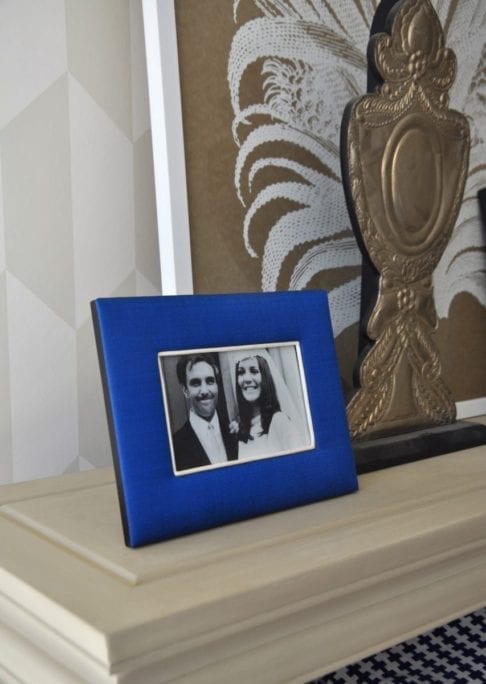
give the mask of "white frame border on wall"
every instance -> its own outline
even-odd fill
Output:
[[[161,272],[162,295],[194,294],[192,267],[183,127],[176,26],[174,0],[143,0],[143,10],[154,166],[155,187]],[[457,418],[461,419],[486,414],[486,396],[456,403]]]
[[[143,0],[143,11],[154,165],[154,171],[162,289],[163,295],[193,294],[193,285],[186,175],[178,55],[174,0]]]

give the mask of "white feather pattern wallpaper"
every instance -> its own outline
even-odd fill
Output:
[[[323,0],[254,0],[260,16],[242,23],[238,20],[241,0],[234,0],[233,7],[236,28],[228,64],[228,80],[234,117],[233,134],[238,150],[234,179],[237,194],[245,209],[242,231],[246,250],[251,257],[257,257],[251,241],[252,219],[264,204],[278,197],[293,201],[301,206],[281,215],[269,229],[261,259],[261,282],[263,290],[276,290],[281,264],[295,246],[305,244],[309,246],[296,262],[288,282],[289,289],[303,289],[317,272],[360,263],[360,257],[354,238],[343,235],[343,228],[350,228],[342,190],[339,155],[340,122],[346,102],[366,92],[366,53],[371,24],[377,3],[372,0],[360,0],[336,3]],[[486,46],[486,4],[480,0],[457,3],[437,0],[435,7],[446,33],[447,45],[455,51],[459,66],[450,106],[468,115],[472,134],[471,160],[464,200],[454,234],[435,276],[435,300],[439,317],[446,318],[454,296],[463,290],[470,293],[486,307],[484,234],[479,220],[475,193],[486,184]],[[335,336],[358,319],[359,278],[354,278],[330,291]],[[262,88],[260,100],[242,107],[243,77],[246,69],[258,63],[262,76]],[[264,151],[265,145],[284,142],[305,149],[316,159],[313,165],[303,165],[290,156],[278,156]],[[276,166],[289,170],[289,181],[269,184],[256,193],[251,190],[255,177],[265,166]],[[258,150],[256,157],[248,163],[250,155]]]

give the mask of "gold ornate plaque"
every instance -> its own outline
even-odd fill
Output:
[[[366,95],[352,102],[346,110],[344,127],[346,180],[355,225],[363,248],[379,274],[378,298],[367,324],[367,334],[374,343],[360,367],[360,387],[348,406],[348,416],[353,439],[361,439],[454,422],[455,407],[452,397],[441,376],[441,363],[431,335],[438,322],[433,301],[432,275],[450,237],[459,210],[465,184],[469,150],[469,130],[465,116],[448,108],[448,91],[455,77],[456,61],[453,52],[444,46],[444,35],[438,18],[429,0],[400,0],[389,15],[388,32],[372,36],[369,48],[370,60],[384,82],[375,93]]]

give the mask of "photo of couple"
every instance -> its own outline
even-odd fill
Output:
[[[159,360],[169,431],[171,435],[171,450],[175,473],[277,456],[307,450],[314,447],[306,390],[297,342],[282,344],[218,350],[201,350],[176,354],[159,353]]]

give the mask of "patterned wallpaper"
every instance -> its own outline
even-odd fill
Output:
[[[111,457],[88,301],[106,295],[160,294],[160,282],[141,3],[137,0],[1,0],[0,11],[0,484],[109,465]]]

